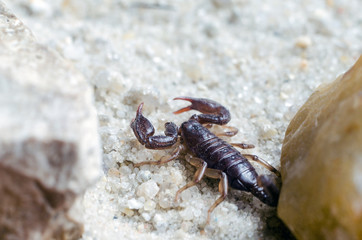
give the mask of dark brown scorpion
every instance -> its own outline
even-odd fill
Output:
[[[221,135],[228,136],[232,136],[237,133],[237,129],[229,127],[232,131],[226,132],[216,135],[209,131],[208,127],[212,124],[225,125],[230,121],[231,117],[229,112],[225,107],[214,101],[202,98],[178,97],[173,100],[186,100],[192,104],[173,113],[177,114],[191,110],[197,110],[203,114],[194,115],[187,121],[182,123],[180,129],[172,122],[165,123],[165,135],[158,135],[154,136],[154,128],[148,119],[142,115],[143,102],[138,107],[135,119],[131,122],[131,127],[139,142],[147,148],[152,149],[163,149],[173,146],[177,141],[178,135],[181,135],[181,142],[186,143],[187,148],[197,157],[190,158],[189,163],[198,168],[191,183],[190,182],[177,191],[175,198],[176,202],[181,192],[197,184],[202,178],[205,175],[211,178],[220,179],[219,186],[219,191],[221,195],[208,210],[208,217],[205,225],[209,224],[211,212],[227,197],[229,184],[233,188],[243,191],[250,192],[264,203],[271,206],[276,206],[278,202],[279,192],[278,188],[271,179],[264,175],[258,175],[255,169],[247,159],[250,159],[259,163],[280,177],[280,173],[272,166],[265,161],[255,155],[247,154],[242,154],[233,147],[234,146],[246,149],[255,147],[253,145],[242,143],[228,143],[217,136]],[[184,147],[180,144],[169,159],[162,158],[158,161],[146,161],[134,165],[137,166],[148,164],[156,165],[165,163],[175,159]]]

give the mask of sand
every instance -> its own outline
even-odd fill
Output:
[[[256,148],[242,151],[259,155],[278,169],[283,136],[289,122],[298,109],[318,86],[334,79],[349,68],[362,52],[361,19],[360,11],[362,4],[360,0],[344,1],[243,1],[220,0],[206,1],[119,1],[103,0],[85,1],[77,0],[71,1],[13,0],[4,2],[32,30],[38,41],[70,61],[82,72],[94,88],[94,102],[98,110],[99,127],[103,148],[104,175],[97,184],[87,191],[78,204],[85,209],[80,216],[86,226],[82,240],[108,239],[286,239],[289,235],[276,216],[276,209],[267,206],[249,194],[231,189],[227,199],[216,208],[204,235],[199,232],[206,219],[207,210],[219,195],[217,180],[203,179],[200,184],[185,191],[177,204],[173,202],[177,190],[192,179],[195,169],[186,162],[184,156],[162,166],[144,166],[135,169],[131,163],[149,160],[156,160],[173,150],[148,150],[138,143],[129,126],[139,103],[144,102],[144,113],[153,124],[158,134],[163,132],[165,122],[172,121],[179,125],[196,112],[173,115],[173,111],[187,105],[187,102],[173,101],[173,97],[182,96],[205,97],[220,102],[230,110],[233,118],[228,125],[237,127],[240,132],[229,141],[254,144]],[[267,170],[255,165],[259,173],[269,174]]]

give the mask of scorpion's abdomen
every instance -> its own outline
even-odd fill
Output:
[[[224,171],[232,165],[234,165],[238,159],[238,152],[231,146],[225,142],[221,139],[215,136],[215,137],[207,140],[199,144],[198,143],[196,155],[206,161],[209,167],[217,169]]]
[[[226,173],[228,177],[229,182],[232,187],[240,190],[249,191],[249,189],[256,185],[257,181],[257,174],[254,168],[244,156],[232,146],[221,139],[215,136],[199,144],[194,148],[194,152],[197,156],[207,162],[209,168],[217,169],[222,171]]]
[[[257,174],[254,168],[244,156],[232,146],[215,135],[195,120],[191,119],[181,125],[182,137],[189,148],[195,155],[203,160],[207,163],[207,167],[220,170],[227,174],[229,183],[232,187],[240,190],[249,191],[257,185]]]

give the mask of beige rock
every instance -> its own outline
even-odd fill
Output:
[[[74,221],[68,216],[68,212],[77,196],[81,195],[100,175],[100,146],[97,131],[97,115],[92,103],[92,92],[83,76],[76,71],[72,66],[57,55],[36,42],[30,30],[0,2],[0,158],[0,239],[78,239],[82,231],[82,225]]]
[[[298,239],[362,239],[362,93],[362,56],[351,69],[332,83],[320,87],[308,100],[302,107],[291,122],[287,130],[283,146],[281,160],[283,184],[278,209],[278,214]]]

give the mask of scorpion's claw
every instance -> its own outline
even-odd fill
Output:
[[[143,101],[138,107],[135,118],[131,123],[131,127],[135,135],[139,141],[142,145],[146,144],[147,140],[147,138],[153,135],[154,133],[154,128],[150,121],[142,115]]]
[[[149,120],[142,115],[143,102],[141,103],[137,110],[135,119],[131,123],[131,127],[133,131],[139,142],[147,148],[153,149],[157,149],[169,147],[175,144],[177,140],[178,129],[176,125],[170,121],[165,124],[165,136],[159,135],[153,136],[155,131],[153,126]]]
[[[196,110],[204,114],[197,115],[193,115],[191,118],[196,120],[202,124],[205,123],[211,123],[216,124],[223,125],[229,122],[231,118],[230,113],[225,107],[218,103],[214,101],[207,99],[202,98],[182,97],[177,97],[173,99],[176,100],[185,100],[191,102],[191,105],[174,112],[176,114],[182,113],[191,110]]]

